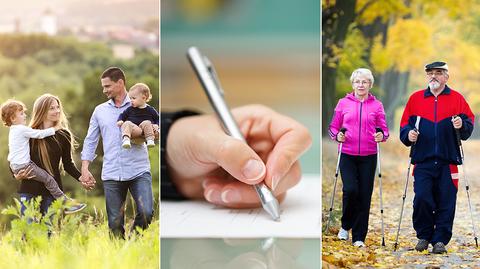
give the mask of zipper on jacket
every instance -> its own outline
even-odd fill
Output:
[[[361,102],[360,105],[359,122],[359,135],[358,142],[359,140],[358,145],[358,153],[360,156],[360,152],[361,138],[361,131],[362,115],[362,110],[363,102]]]
[[[438,98],[439,97],[435,96],[434,107],[434,156],[437,157],[438,150],[437,139],[437,110]]]

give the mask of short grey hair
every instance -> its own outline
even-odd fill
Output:
[[[354,79],[359,76],[363,76],[370,80],[371,84],[370,86],[372,87],[374,83],[374,78],[372,73],[369,69],[365,68],[359,68],[355,70],[354,70],[350,78],[351,83],[353,84]]]

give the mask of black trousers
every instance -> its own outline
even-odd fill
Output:
[[[368,229],[369,213],[370,209],[371,197],[373,189],[376,165],[377,154],[365,156],[354,156],[342,153],[339,166],[343,183],[343,214],[341,220],[343,229],[348,230],[352,229],[352,242],[359,241],[365,241]]]

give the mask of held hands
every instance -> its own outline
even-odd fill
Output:
[[[462,118],[458,116],[453,116],[452,118],[452,122],[455,129],[460,129],[462,127],[463,123]]]
[[[116,122],[118,123],[116,123],[118,127],[121,127],[124,122],[125,121],[120,120],[118,121]]]
[[[232,113],[249,145],[224,133],[215,115],[205,115],[182,118],[173,124],[168,135],[166,158],[170,175],[178,190],[184,195],[189,198],[205,199],[214,204],[235,208],[258,207],[260,203],[257,195],[251,185],[263,182],[272,190],[275,196],[281,200],[285,197],[286,191],[298,183],[301,177],[300,167],[298,159],[311,145],[311,138],[307,129],[299,123],[264,106],[258,105],[251,105],[233,109]]]
[[[95,181],[95,179],[88,169],[82,167],[81,176],[79,179],[79,180],[84,188],[87,190],[91,190],[95,188],[96,179]]]

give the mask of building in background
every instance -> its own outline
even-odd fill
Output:
[[[40,19],[40,32],[46,34],[50,36],[54,36],[56,35],[58,31],[57,22],[57,18],[50,8],[47,8],[43,13]]]

